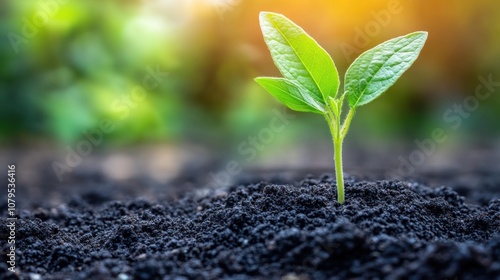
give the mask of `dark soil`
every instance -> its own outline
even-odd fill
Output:
[[[416,183],[396,181],[361,181],[351,178],[346,181],[346,203],[341,205],[336,202],[335,180],[327,175],[318,177],[308,177],[299,183],[289,184],[277,181],[241,185],[224,190],[214,190],[203,193],[194,191],[178,199],[168,202],[153,202],[143,199],[115,201],[112,195],[107,196],[96,190],[75,197],[68,202],[57,207],[22,211],[19,216],[16,240],[19,274],[11,274],[7,270],[6,259],[7,245],[2,243],[3,250],[0,265],[0,279],[293,279],[500,279],[500,198],[493,196],[487,202],[483,196],[476,204],[465,203],[463,197],[447,187],[432,188]],[[7,234],[6,220],[2,218],[0,234],[3,241]],[[462,191],[469,201],[474,201],[476,190]]]

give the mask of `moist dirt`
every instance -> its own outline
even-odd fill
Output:
[[[459,189],[462,196],[449,187],[432,188],[415,182],[361,180],[350,176],[346,181],[346,202],[342,205],[336,202],[336,185],[332,175],[307,176],[301,181],[257,181],[238,184],[230,188],[200,191],[193,190],[175,199],[153,201],[144,198],[119,199],[98,189],[84,192],[55,207],[39,207],[19,212],[16,231],[17,273],[7,271],[6,256],[9,246],[3,241],[0,267],[0,279],[287,279],[500,279],[500,200],[497,192],[490,191],[489,199],[477,194],[481,188]],[[3,217],[0,228],[1,239],[6,240],[8,234],[7,221]]]

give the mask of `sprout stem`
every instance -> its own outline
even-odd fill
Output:
[[[343,204],[345,199],[345,191],[343,175],[342,156],[342,147],[343,141],[346,135],[355,112],[355,109],[351,109],[347,115],[342,125],[341,118],[340,114],[342,107],[343,97],[341,97],[339,102],[331,102],[327,108],[327,113],[325,117],[328,123],[331,132],[334,149],[334,156],[335,168],[337,187],[337,199],[340,204]]]
[[[343,168],[342,165],[342,145],[343,139],[341,138],[335,139],[335,137],[333,141],[334,149],[334,155],[335,167],[337,186],[337,199],[340,204],[343,204],[345,199],[344,192]]]

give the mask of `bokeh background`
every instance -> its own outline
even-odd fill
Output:
[[[281,12],[301,26],[331,54],[341,75],[360,53],[390,38],[418,30],[428,30],[429,38],[419,58],[409,71],[382,97],[358,111],[346,142],[346,168],[359,169],[369,158],[376,165],[394,169],[399,163],[389,161],[415,149],[414,139],[428,139],[436,126],[445,129],[449,137],[425,163],[433,167],[453,162],[442,155],[460,153],[479,146],[498,151],[496,144],[500,138],[500,101],[498,88],[454,130],[443,119],[443,114],[475,93],[480,76],[500,82],[500,2],[487,0],[469,1],[439,1],[379,0],[360,3],[346,0],[289,1],[263,0],[103,0],[96,1],[69,0],[21,1],[0,1],[0,144],[4,161],[24,161],[35,164],[37,155],[45,155],[44,176],[54,176],[52,161],[64,163],[68,147],[75,149],[86,139],[85,132],[98,128],[104,119],[114,126],[82,161],[65,176],[91,169],[104,170],[114,179],[127,179],[138,172],[164,183],[181,174],[204,175],[224,169],[228,161],[235,159],[244,166],[283,169],[297,167],[333,169],[332,152],[327,125],[319,115],[293,113],[295,118],[259,150],[255,159],[243,158],[237,147],[269,125],[274,109],[283,107],[252,80],[257,76],[280,76],[262,39],[258,21],[259,11]],[[145,78],[155,72],[154,78],[145,91]]]

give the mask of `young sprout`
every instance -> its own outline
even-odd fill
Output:
[[[338,92],[340,83],[338,73],[333,61],[327,52],[301,28],[282,15],[268,12],[260,12],[260,23],[264,39],[270,51],[275,64],[284,78],[260,77],[254,79],[277,99],[293,110],[303,112],[311,112],[320,114],[324,116],[329,126],[333,140],[335,169],[336,173],[338,202],[344,203],[344,188],[342,164],[342,144],[356,110],[359,106],[367,104],[379,96],[395,83],[398,78],[411,66],[418,56],[427,38],[427,32],[419,31],[387,41],[360,55],[349,67],[344,77],[344,89],[343,93]],[[348,103],[350,111],[346,114],[342,114],[344,100]]]

